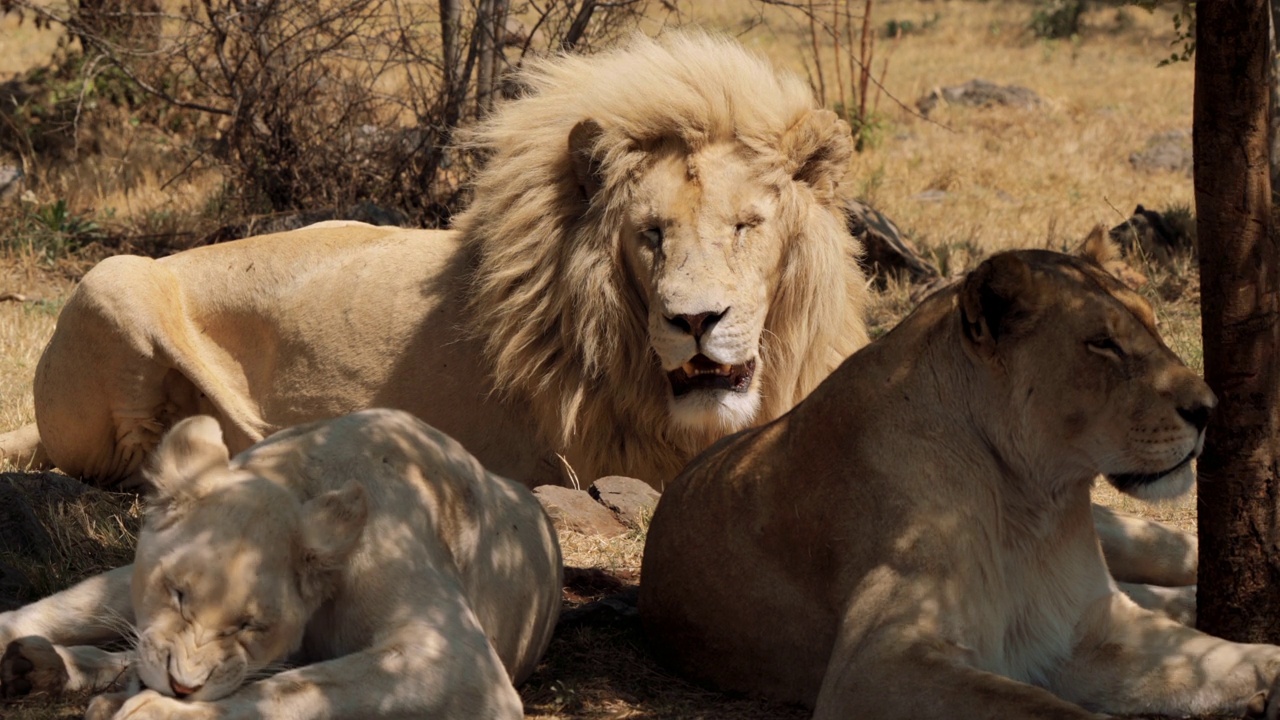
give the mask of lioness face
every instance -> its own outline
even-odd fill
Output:
[[[196,700],[215,700],[236,691],[250,675],[284,658],[300,644],[307,616],[295,569],[297,503],[264,481],[252,482],[214,493],[185,509],[172,525],[140,535],[133,585],[134,604],[139,634],[137,650],[139,678],[147,687],[165,695]]]
[[[692,155],[674,146],[658,150],[635,186],[635,196],[623,232],[623,248],[639,289],[647,301],[649,340],[669,383],[671,416],[677,424],[693,430],[721,433],[739,429],[752,422],[760,401],[760,378],[765,360],[760,355],[762,335],[784,248],[784,236],[777,220],[780,189],[761,180],[757,167],[738,145],[721,142]]]
[[[1172,497],[1188,491],[1194,479],[1191,464],[1203,448],[1204,431],[1216,398],[1201,378],[1181,362],[1158,336],[1153,313],[1146,301],[1094,264],[1079,258],[1027,251],[996,260],[985,291],[967,280],[965,293],[975,298],[972,306],[986,305],[981,322],[999,347],[993,359],[1004,367],[1023,442],[1041,446],[1032,456],[1053,458],[1057,466],[1041,468],[1043,475],[1105,476],[1118,490],[1142,498]]]

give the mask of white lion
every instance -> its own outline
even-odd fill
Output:
[[[8,645],[0,670],[8,690],[102,690],[133,669],[144,690],[99,697],[89,709],[90,718],[366,718],[370,717],[521,718],[522,705],[514,686],[530,675],[549,642],[560,609],[561,561],[555,532],[529,490],[487,471],[456,442],[401,411],[374,410],[284,431],[229,460],[217,422],[202,416],[181,421],[156,449],[148,477],[154,489],[133,565],[103,574],[17,611],[0,614],[0,643]],[[136,627],[136,652],[111,653],[87,645],[120,638],[125,623]],[[260,680],[283,663],[297,666]]]

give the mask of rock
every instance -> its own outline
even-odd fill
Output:
[[[648,484],[638,479],[620,476],[608,476],[596,480],[587,492],[601,504],[613,512],[617,519],[630,527],[638,529],[646,526],[661,495]]]
[[[25,174],[21,167],[0,165],[0,203],[19,197],[23,188],[24,182]]]
[[[849,232],[860,241],[864,249],[862,264],[867,273],[872,276],[877,287],[883,289],[886,284],[886,274],[896,274],[915,284],[930,282],[939,276],[939,271],[931,263],[924,259],[912,244],[889,218],[863,202],[850,199],[843,204]]]
[[[1000,105],[1018,108],[1034,108],[1043,104],[1041,98],[1033,91],[1025,87],[1014,85],[1001,85],[980,79],[974,79],[962,85],[936,88],[927,93],[916,101],[916,105],[921,114],[927,117],[932,110],[940,103],[980,107]]]
[[[1193,159],[1191,137],[1187,130],[1176,130],[1155,135],[1148,139],[1143,150],[1132,153],[1129,157],[1130,164],[1137,170],[1148,173],[1161,172],[1179,172],[1191,177],[1193,170]]]
[[[599,535],[605,537],[613,537],[626,533],[627,529],[608,509],[593,500],[587,492],[564,487],[544,485],[534,489],[533,493],[539,501],[557,529],[561,531],[570,530],[589,535]]]

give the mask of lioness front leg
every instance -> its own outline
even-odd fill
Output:
[[[1149,713],[1175,715],[1229,714],[1238,716],[1256,708],[1280,672],[1280,646],[1234,643],[1206,634],[1136,606],[1127,596],[1117,593],[1094,602],[1078,625],[1078,642],[1071,659],[1053,683],[1053,689],[1067,699],[1118,714]]]
[[[1043,720],[1096,720],[1100,717],[1045,690],[967,665],[961,649],[947,646],[942,640],[910,640],[897,632],[885,634],[872,643],[837,641],[815,707],[814,720],[843,720],[847,718],[897,720],[904,718],[953,718],[957,720],[1005,720],[1012,718]]]
[[[134,617],[129,591],[132,566],[127,566],[88,579],[68,589],[13,611],[0,614],[0,646],[4,653],[0,661],[0,693],[10,698],[33,693],[84,690],[95,691],[110,688],[123,676],[130,663],[131,653],[111,653],[89,645],[121,639],[130,631]]]
[[[42,637],[54,644],[66,646],[100,644],[123,638],[136,621],[129,592],[133,567],[129,565],[92,577],[56,594],[9,612],[0,614],[0,646],[5,646],[17,639],[32,636]]]
[[[1121,582],[1173,587],[1191,586],[1197,582],[1198,560],[1198,539],[1195,534],[1177,529],[1159,522],[1093,504],[1092,515],[1109,571],[1116,580]]]
[[[207,702],[179,700],[148,690],[129,699],[114,716],[114,720],[254,720],[303,720],[309,718],[364,720],[368,718],[417,717],[441,720],[516,720],[524,716],[521,702],[501,662],[468,608],[462,606],[442,610],[443,615],[435,621],[445,625],[417,623],[382,638],[374,647],[328,661],[302,666],[247,685],[223,699]],[[459,617],[469,626],[464,632],[453,625]]]
[[[66,691],[80,691],[97,692],[122,687],[128,676],[133,657],[132,652],[111,652],[92,646],[61,647],[37,635],[11,641],[0,658],[0,694],[7,699],[41,693],[56,694]]]

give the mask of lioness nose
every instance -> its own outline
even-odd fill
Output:
[[[728,308],[719,312],[707,312],[696,314],[681,314],[666,318],[669,323],[686,333],[692,335],[695,339],[699,339],[727,314]]]
[[[1213,404],[1200,402],[1196,402],[1190,406],[1177,408],[1179,415],[1198,430],[1204,430],[1207,425]]]
[[[188,687],[182,684],[175,679],[170,675],[170,687],[177,699],[183,699],[197,692],[203,686],[192,687]]]

